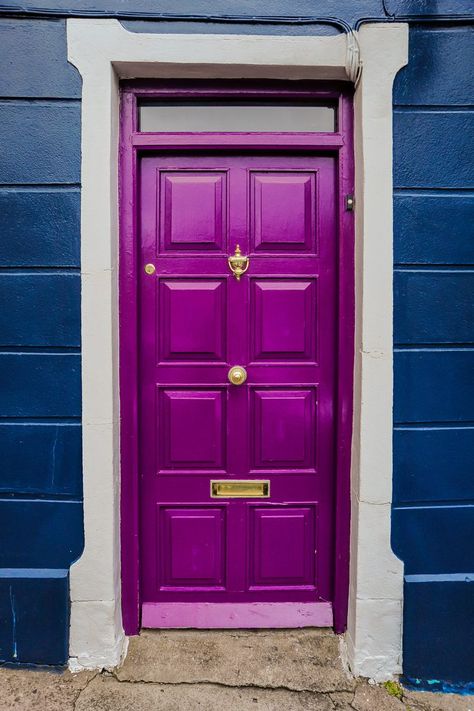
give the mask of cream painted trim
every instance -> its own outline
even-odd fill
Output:
[[[225,78],[232,77],[346,79],[346,43],[343,35],[328,37],[144,34],[128,32],[115,20],[68,19],[67,23],[68,57],[82,75],[82,189],[81,218],[82,298],[82,369],[85,545],[84,554],[71,569],[71,621],[70,662],[72,669],[110,667],[119,663],[127,648],[121,624],[119,533],[119,435],[117,285],[118,221],[117,168],[119,104],[118,85],[119,78],[184,77]],[[407,62],[408,25],[387,23],[364,26],[358,34],[363,71],[355,96],[356,191],[356,347],[354,433],[353,442],[350,613],[346,643],[348,661],[354,673],[383,680],[400,671],[402,608],[402,565],[390,548],[390,512],[392,477],[392,85],[396,72]]]

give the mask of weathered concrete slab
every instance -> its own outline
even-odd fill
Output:
[[[352,703],[354,696],[354,692],[337,691],[329,694],[329,696],[333,702],[335,711],[353,711]]]
[[[74,676],[68,672],[60,673],[33,670],[0,668],[0,711],[73,711],[75,703],[80,693],[97,674],[97,672],[83,672]]]
[[[360,682],[357,686],[352,704],[354,711],[402,711],[407,708],[403,702],[394,696],[390,696],[384,687]]]
[[[121,681],[140,681],[169,684],[182,683],[214,683],[232,686],[255,686],[267,688],[283,688],[300,691],[309,690],[323,693],[333,691],[351,691],[356,682],[344,672],[339,655],[339,638],[328,630],[207,631],[182,630],[166,631],[148,630],[131,640],[128,654],[125,663],[116,673]]]
[[[126,683],[102,676],[93,680],[81,695],[76,705],[75,711],[334,711],[334,707],[329,697],[318,693],[252,688],[223,687],[210,684],[172,684],[168,685],[144,683]]]
[[[414,711],[474,711],[474,695],[462,696],[455,694],[446,694],[422,692],[415,692],[404,690],[404,694],[403,698],[406,705]]]

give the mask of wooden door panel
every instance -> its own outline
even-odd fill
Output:
[[[158,280],[159,297],[158,322],[160,348],[159,361],[225,361],[227,350],[227,285],[225,279],[200,279],[182,277]]]
[[[216,251],[225,251],[227,247],[226,238],[226,210],[227,206],[226,195],[226,173],[211,171],[160,171],[159,185],[160,199],[160,237],[159,244],[161,253],[205,250]]]
[[[302,587],[315,588],[314,570],[315,566],[314,554],[315,544],[314,507],[274,506],[251,509],[251,529],[250,538],[251,562],[249,583],[251,589],[261,589],[265,587]],[[274,555],[275,547],[278,551],[278,556]]]
[[[316,302],[316,279],[263,279],[250,277],[250,316],[249,321],[251,325],[250,350],[252,361],[298,361],[302,360],[315,362],[316,334],[317,321],[315,317],[317,313]]]
[[[169,591],[184,588],[225,588],[225,560],[226,552],[225,529],[225,507],[167,508],[162,507],[158,514],[159,538],[161,540],[160,559],[157,563],[161,568],[160,587]]]
[[[214,389],[172,389],[158,388],[158,409],[157,436],[160,471],[181,470],[211,469],[221,470],[225,468],[226,450],[226,388]]]
[[[316,193],[317,172],[278,171],[250,172],[251,227],[250,232],[250,252],[288,253],[293,251],[311,253],[315,253],[316,237],[315,227]]]
[[[315,388],[286,389],[282,388],[251,389],[249,418],[252,423],[251,432],[251,468],[271,470],[315,470],[315,421],[316,413]]]

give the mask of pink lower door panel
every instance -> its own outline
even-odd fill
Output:
[[[254,603],[185,603],[175,602],[173,603],[144,603],[142,609],[142,626],[152,628],[187,628],[216,629],[223,628],[244,629],[273,628],[328,627],[333,625],[333,615],[331,602],[299,603],[260,602]]]
[[[336,256],[336,159],[329,156],[190,154],[142,157],[140,164],[140,214],[141,264],[152,263],[157,271],[140,274],[140,449],[141,488],[140,521],[142,625],[155,627],[235,627],[332,625],[335,455],[334,411],[337,351]],[[211,481],[266,481],[269,497],[211,498]],[[227,262],[238,246],[249,259],[247,271],[237,281]],[[230,384],[227,371],[237,364],[247,370],[247,380],[241,385]]]

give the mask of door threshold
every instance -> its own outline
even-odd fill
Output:
[[[154,602],[142,604],[142,627],[167,629],[186,628],[209,629],[237,629],[323,627],[331,627],[333,623],[332,602],[312,602],[308,603],[290,602],[221,603],[164,603]]]

